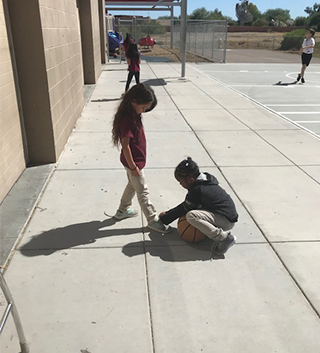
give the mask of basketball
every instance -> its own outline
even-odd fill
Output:
[[[117,56],[117,53],[113,53],[113,57],[116,58],[117,58],[118,54]]]
[[[179,218],[177,226],[178,230],[179,233],[183,240],[194,243],[199,242],[205,238],[205,235],[196,228],[191,225],[186,219],[186,216],[183,216]]]

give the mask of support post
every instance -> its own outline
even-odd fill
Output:
[[[187,0],[181,0],[181,62],[182,60],[181,77],[185,79],[186,63],[186,38],[187,18]]]
[[[170,31],[170,47],[171,49],[173,48],[174,32],[173,34],[174,28],[174,7],[171,7],[170,12],[171,12],[171,16]]]

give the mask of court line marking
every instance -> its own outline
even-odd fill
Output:
[[[298,123],[320,123],[320,121],[295,121]]]
[[[192,65],[187,65],[190,66],[193,70],[197,71],[210,79],[219,83],[223,86],[235,92],[241,96],[244,97],[250,101],[251,101],[271,112],[277,115],[283,119],[289,122],[312,135],[314,137],[320,140],[320,136],[318,134],[302,125],[299,124],[285,116],[264,104],[253,98],[237,90],[226,83],[218,79],[211,76],[205,72]]]
[[[320,112],[283,112],[279,111],[280,114],[310,114],[308,115],[319,114],[320,116]]]
[[[291,79],[295,80],[295,78],[296,78],[297,74],[296,72],[293,72],[286,74],[286,78],[287,77]],[[319,84],[319,81],[315,81],[307,79],[308,84],[310,82],[314,83]],[[309,71],[311,72],[307,72],[310,74],[315,73],[313,72]],[[289,75],[293,75],[296,77],[292,77]],[[298,86],[300,86],[299,84]]]
[[[320,104],[265,104],[269,106],[282,107],[311,107],[320,106]]]

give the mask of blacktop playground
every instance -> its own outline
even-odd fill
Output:
[[[148,160],[145,172],[152,201],[160,213],[184,200],[185,192],[173,177],[174,167],[189,154],[204,170],[213,173],[235,201],[240,217],[234,231],[238,241],[223,260],[210,261],[210,240],[192,245],[185,243],[174,229],[172,234],[163,235],[149,231],[142,216],[117,222],[105,216],[104,211],[111,215],[115,213],[126,181],[125,173],[119,161],[119,153],[111,144],[111,121],[120,96],[123,92],[127,73],[124,65],[110,64],[106,66],[58,163],[54,167],[4,274],[17,304],[31,352],[104,353],[258,353],[320,353],[320,216],[320,139],[316,134],[319,130],[305,123],[293,123],[288,119],[316,117],[313,110],[319,102],[319,64],[314,64],[307,72],[305,85],[275,85],[278,81],[291,82],[300,68],[299,64],[250,65],[187,64],[187,80],[180,80],[180,65],[168,63],[142,63],[142,80],[152,85],[160,102],[154,111],[143,115],[148,145]],[[10,317],[1,338],[0,353],[16,353],[20,350],[16,333]],[[290,104],[299,104],[300,115],[283,113],[299,111]]]

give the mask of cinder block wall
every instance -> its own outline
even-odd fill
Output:
[[[83,74],[82,69],[79,18],[76,0],[30,0],[26,1],[10,0],[8,4],[15,54],[16,54],[18,74],[30,162],[34,164],[52,163],[57,161],[74,126],[83,108]]]
[[[55,150],[58,159],[72,130],[83,108],[83,82],[82,61],[79,20],[78,10],[75,0],[52,1],[50,0],[39,0],[42,32],[47,76],[48,78],[48,89],[50,101],[50,109],[54,135]]]
[[[2,0],[0,0],[0,203],[18,178],[24,169],[26,164],[25,162],[21,127],[13,72],[8,40],[8,35],[5,23],[4,9]]]
[[[81,29],[82,54],[83,62],[84,82],[87,84],[95,84],[97,80],[101,73],[102,68],[101,65],[101,55],[100,32],[99,17],[98,0],[79,0],[79,10]]]

